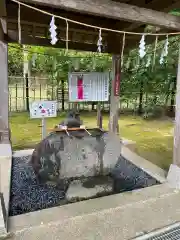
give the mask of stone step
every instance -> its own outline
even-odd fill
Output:
[[[9,218],[9,232],[15,233],[11,239],[17,240],[24,239],[28,240],[33,239],[45,240],[48,239],[70,239],[74,240],[95,239],[103,240],[114,239],[128,239],[140,234],[141,230],[146,231],[151,231],[157,227],[162,227],[174,221],[180,220],[180,207],[179,203],[180,193],[171,189],[166,184],[158,185],[140,190],[99,198],[53,208],[26,214]],[[169,215],[166,219],[164,216],[164,208]],[[155,222],[157,217],[160,222]],[[179,209],[176,212],[174,208]],[[153,221],[149,221],[148,219],[153,219]],[[116,237],[121,235],[121,238]]]

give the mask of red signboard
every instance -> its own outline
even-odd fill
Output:
[[[115,72],[114,87],[114,96],[119,96],[120,88],[120,79],[121,67],[121,63],[120,58],[116,58],[115,61]]]
[[[120,75],[118,72],[115,77],[114,84],[114,96],[119,96],[120,88]]]
[[[78,93],[77,96],[78,94],[78,99],[81,100],[83,99],[83,94],[84,96],[83,91],[83,76],[78,76],[77,81],[77,89]]]

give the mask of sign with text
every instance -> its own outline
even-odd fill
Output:
[[[57,115],[57,105],[56,101],[35,101],[30,104],[30,118],[45,118],[56,117]]]
[[[72,102],[87,102],[91,101],[95,102],[95,101],[99,102],[104,101],[108,101],[109,99],[109,72],[104,73],[94,72],[87,73],[83,72],[72,72],[74,73],[69,73],[69,101]]]

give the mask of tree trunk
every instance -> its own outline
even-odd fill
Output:
[[[95,109],[95,104],[97,103],[93,102],[92,103],[92,111],[96,110]]]
[[[175,98],[176,86],[176,78],[174,78],[173,81],[173,85],[171,91],[171,99],[170,112],[173,113],[174,113]]]
[[[141,115],[143,111],[143,94],[144,86],[143,79],[141,78],[140,82],[140,86],[139,101],[138,114]]]
[[[101,108],[101,104],[102,103],[98,102],[97,107],[97,125],[101,130],[102,128],[102,115]]]
[[[61,82],[61,87],[62,101],[62,111],[64,111],[65,107],[64,108],[65,98],[64,84],[64,79],[62,79]]]
[[[167,89],[165,99],[165,106],[167,109],[169,100],[171,88],[171,80],[170,78],[167,85]]]
[[[153,100],[153,104],[156,105],[157,103],[157,95],[155,93]]]
[[[28,73],[26,73],[25,76],[26,92],[26,109],[29,113],[29,88],[28,77]]]

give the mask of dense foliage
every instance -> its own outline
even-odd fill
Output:
[[[173,107],[176,85],[176,77],[178,58],[178,53],[179,37],[171,37],[169,40],[169,47],[168,55],[162,65],[159,62],[161,53],[164,47],[165,41],[158,41],[155,57],[155,64],[153,64],[154,58],[154,43],[146,47],[147,53],[143,59],[140,59],[138,49],[131,50],[129,53],[124,56],[124,62],[121,86],[121,97],[124,101],[137,102],[137,108],[139,113],[141,113],[146,109],[148,111],[158,105],[165,106],[171,106],[171,111]],[[111,56],[106,54],[97,54],[82,52],[70,51],[66,54],[65,50],[52,48],[38,47],[26,46],[26,51],[28,51],[28,57],[31,64],[31,72],[33,76],[40,75],[48,78],[48,84],[55,84],[60,86],[63,83],[66,87],[68,72],[70,69],[77,68],[81,71],[111,71]],[[23,49],[18,45],[9,45],[9,75],[17,75],[18,76],[23,74]],[[150,59],[150,65],[147,66],[148,59]]]

